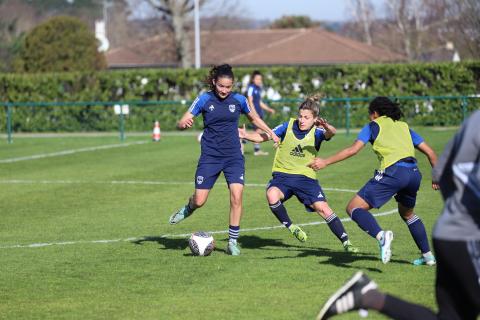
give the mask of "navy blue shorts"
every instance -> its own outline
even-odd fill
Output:
[[[322,189],[317,180],[301,175],[290,174],[274,172],[271,179],[267,185],[267,190],[272,187],[278,187],[284,195],[284,202],[295,195],[300,202],[305,205],[308,212],[313,212],[310,206],[314,203],[320,201],[327,201]]]
[[[373,178],[368,181],[357,194],[359,196],[367,202],[372,208],[380,208],[394,196],[397,202],[408,208],[414,208],[416,201],[416,196],[420,186],[422,176],[416,164],[402,163],[389,166],[385,171],[381,172],[375,170],[375,174]]]
[[[243,155],[242,157],[227,158],[200,157],[195,175],[195,189],[212,189],[220,173],[223,172],[228,186],[232,183],[239,183],[243,185],[244,183],[245,168]]]

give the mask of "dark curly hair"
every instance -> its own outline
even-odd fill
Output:
[[[219,78],[224,77],[231,78],[234,82],[234,76],[232,68],[229,64],[221,64],[223,65],[215,66],[215,65],[210,69],[209,74],[205,80],[211,90],[214,91],[215,89],[215,85],[213,84],[213,80],[217,81]]]
[[[385,116],[389,117],[394,120],[399,120],[403,115],[403,114],[398,103],[394,102],[387,97],[380,96],[375,98],[370,102],[368,110],[369,114],[374,114],[372,113],[377,112],[379,116]]]

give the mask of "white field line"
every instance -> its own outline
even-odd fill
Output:
[[[5,159],[0,160],[0,163],[11,163],[15,162],[33,160],[52,157],[62,156],[85,152],[101,150],[117,148],[126,147],[133,145],[136,145],[148,143],[148,141],[136,141],[136,142],[117,144],[99,146],[82,148],[78,149],[66,150],[58,152],[49,153],[33,155],[29,156]]]
[[[0,184],[114,184],[123,185],[121,184],[130,185],[194,185],[194,182],[170,181],[158,181],[126,180],[98,181],[76,180],[33,180],[13,179],[8,180],[0,180]],[[359,190],[337,188],[322,188],[324,190],[329,191],[346,192],[351,193],[355,193]],[[267,184],[250,183],[246,183],[245,186],[248,187],[258,187],[265,188]],[[219,182],[215,184],[226,185],[226,183]]]
[[[87,240],[72,241],[54,242],[41,243],[21,244],[2,246],[0,246],[0,249],[23,248],[36,248],[57,245],[65,245],[88,244],[103,244],[123,242],[129,242],[145,240],[152,237],[131,237],[129,238],[121,239]],[[240,229],[242,233],[248,232],[263,231],[267,231],[280,228],[286,228],[282,225],[275,225],[277,226],[272,226]],[[190,233],[176,234],[169,234],[161,235],[154,238],[185,238],[191,236],[191,231]],[[373,215],[377,217],[382,216],[390,215],[398,211],[394,209],[385,212],[381,212]],[[314,225],[325,224],[325,221],[318,221],[314,222],[298,224],[296,225],[303,226],[310,226]],[[217,231],[208,231],[209,233],[214,234],[228,234],[229,230],[221,230]],[[352,220],[349,218],[339,219],[343,222],[348,222]]]

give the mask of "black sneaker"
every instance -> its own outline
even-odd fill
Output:
[[[339,289],[333,294],[325,304],[317,316],[317,320],[327,319],[335,315],[345,313],[353,310],[357,310],[361,308],[361,298],[366,292],[377,288],[377,284],[371,280],[362,272],[360,270]]]

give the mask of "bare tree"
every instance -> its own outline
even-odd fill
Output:
[[[456,45],[464,49],[466,55],[476,59],[480,58],[480,1],[476,0],[448,0],[448,15],[453,22],[452,25],[455,29],[457,31],[455,35]]]
[[[189,38],[187,21],[188,21],[190,13],[192,13],[194,9],[194,0],[148,0],[151,6],[161,13],[171,32],[173,33],[176,50],[177,60],[181,62],[181,66],[184,68],[190,67],[192,64],[191,43]],[[205,0],[200,0],[200,5],[204,4]]]
[[[363,30],[363,40],[370,45],[372,45],[371,25],[374,18],[374,8],[370,0],[350,0],[350,10],[356,22],[361,25],[361,27]]]

